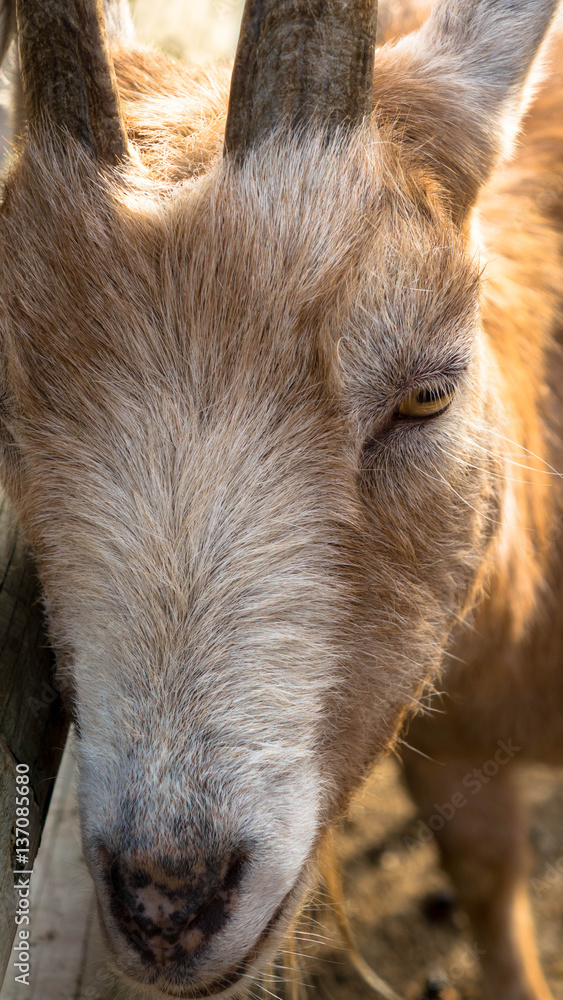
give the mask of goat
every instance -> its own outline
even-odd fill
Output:
[[[132,42],[125,7],[107,1],[110,47],[100,0],[17,0],[15,11],[3,0],[3,29],[16,22],[27,128],[5,184],[0,223],[1,477],[37,563],[62,687],[76,719],[82,840],[114,962],[124,976],[165,996],[243,996],[279,947],[315,879],[319,849],[375,761],[394,744],[400,728],[431,695],[446,649],[455,654],[442,682],[451,693],[445,715],[415,717],[407,740],[444,766],[405,750],[409,782],[423,810],[452,793],[469,767],[498,739],[516,741],[524,758],[558,762],[563,680],[557,668],[563,638],[556,623],[563,561],[554,540],[561,511],[561,369],[563,90],[555,74],[537,75],[544,41],[561,60],[555,0],[438,0],[418,31],[377,49],[375,0],[247,0],[230,86],[228,70],[192,70]],[[439,833],[442,852],[485,947],[485,994],[492,1000],[547,1000],[550,994],[537,962],[525,885],[525,853],[509,765],[492,791],[486,789]],[[472,612],[474,630],[459,628]]]

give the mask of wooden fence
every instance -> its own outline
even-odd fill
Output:
[[[17,925],[15,913],[23,914],[28,904],[25,883],[37,851],[49,801],[65,742],[68,725],[53,678],[53,657],[46,640],[42,608],[33,564],[15,526],[9,505],[3,497],[0,501],[0,984],[4,977]],[[18,883],[23,883],[23,891],[15,891]]]

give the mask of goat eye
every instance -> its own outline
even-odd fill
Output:
[[[430,386],[416,389],[403,399],[397,411],[398,415],[409,418],[423,418],[437,415],[445,411],[451,403],[455,393],[455,387],[450,384],[443,385]]]

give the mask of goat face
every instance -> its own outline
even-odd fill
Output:
[[[0,239],[11,290],[3,295],[5,479],[38,562],[64,678],[73,689],[79,730],[80,800],[86,852],[99,890],[101,912],[124,970],[170,989],[181,983],[211,990],[274,941],[301,899],[319,839],[428,677],[455,614],[466,600],[484,555],[497,499],[483,459],[485,410],[490,412],[476,320],[477,277],[458,236],[430,200],[405,202],[391,217],[384,165],[357,142],[354,149],[287,143],[283,163],[274,148],[239,168],[219,167],[215,176],[178,195],[165,207],[145,201],[142,214],[131,213],[126,177],[110,191],[76,149],[66,171],[48,152],[27,151],[9,184]],[[445,398],[436,416],[416,415],[416,398],[423,390]]]
[[[322,836],[433,674],[454,618],[464,610],[485,571],[501,502],[490,437],[503,419],[496,402],[498,378],[479,327],[477,273],[445,185],[421,168],[411,146],[376,141],[366,133],[277,133],[243,157],[225,160],[199,181],[167,195],[150,190],[135,165],[101,167],[78,142],[35,131],[7,183],[0,225],[0,341],[3,371],[3,479],[38,563],[62,681],[73,700],[79,733],[80,804],[85,851],[96,884],[100,912],[118,967],[131,977],[177,997],[240,991],[276,948],[306,892]]]

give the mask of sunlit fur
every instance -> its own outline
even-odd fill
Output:
[[[276,133],[238,165],[220,158],[228,95],[228,71],[190,71],[154,51],[116,47],[115,58],[133,157],[123,168],[103,171],[70,139],[47,131],[25,144],[7,178],[0,224],[0,338],[3,366],[2,454],[4,483],[38,563],[62,683],[74,705],[79,731],[80,803],[84,844],[116,964],[133,979],[155,986],[155,995],[245,994],[248,977],[224,989],[224,979],[262,968],[277,947],[312,881],[317,845],[436,674],[454,624],[480,600],[479,615],[520,649],[544,592],[556,495],[549,467],[557,464],[556,330],[562,285],[560,246],[563,99],[544,84],[511,167],[494,172],[514,141],[533,64],[556,0],[441,2],[419,34],[377,51],[373,119],[354,136]],[[191,870],[241,849],[249,864],[229,920],[187,974],[147,966],[117,927],[103,870],[104,858],[120,856],[151,871],[163,856]],[[454,385],[454,401],[443,414],[420,422],[397,419],[398,405],[415,387]],[[557,655],[541,666],[550,685]]]

